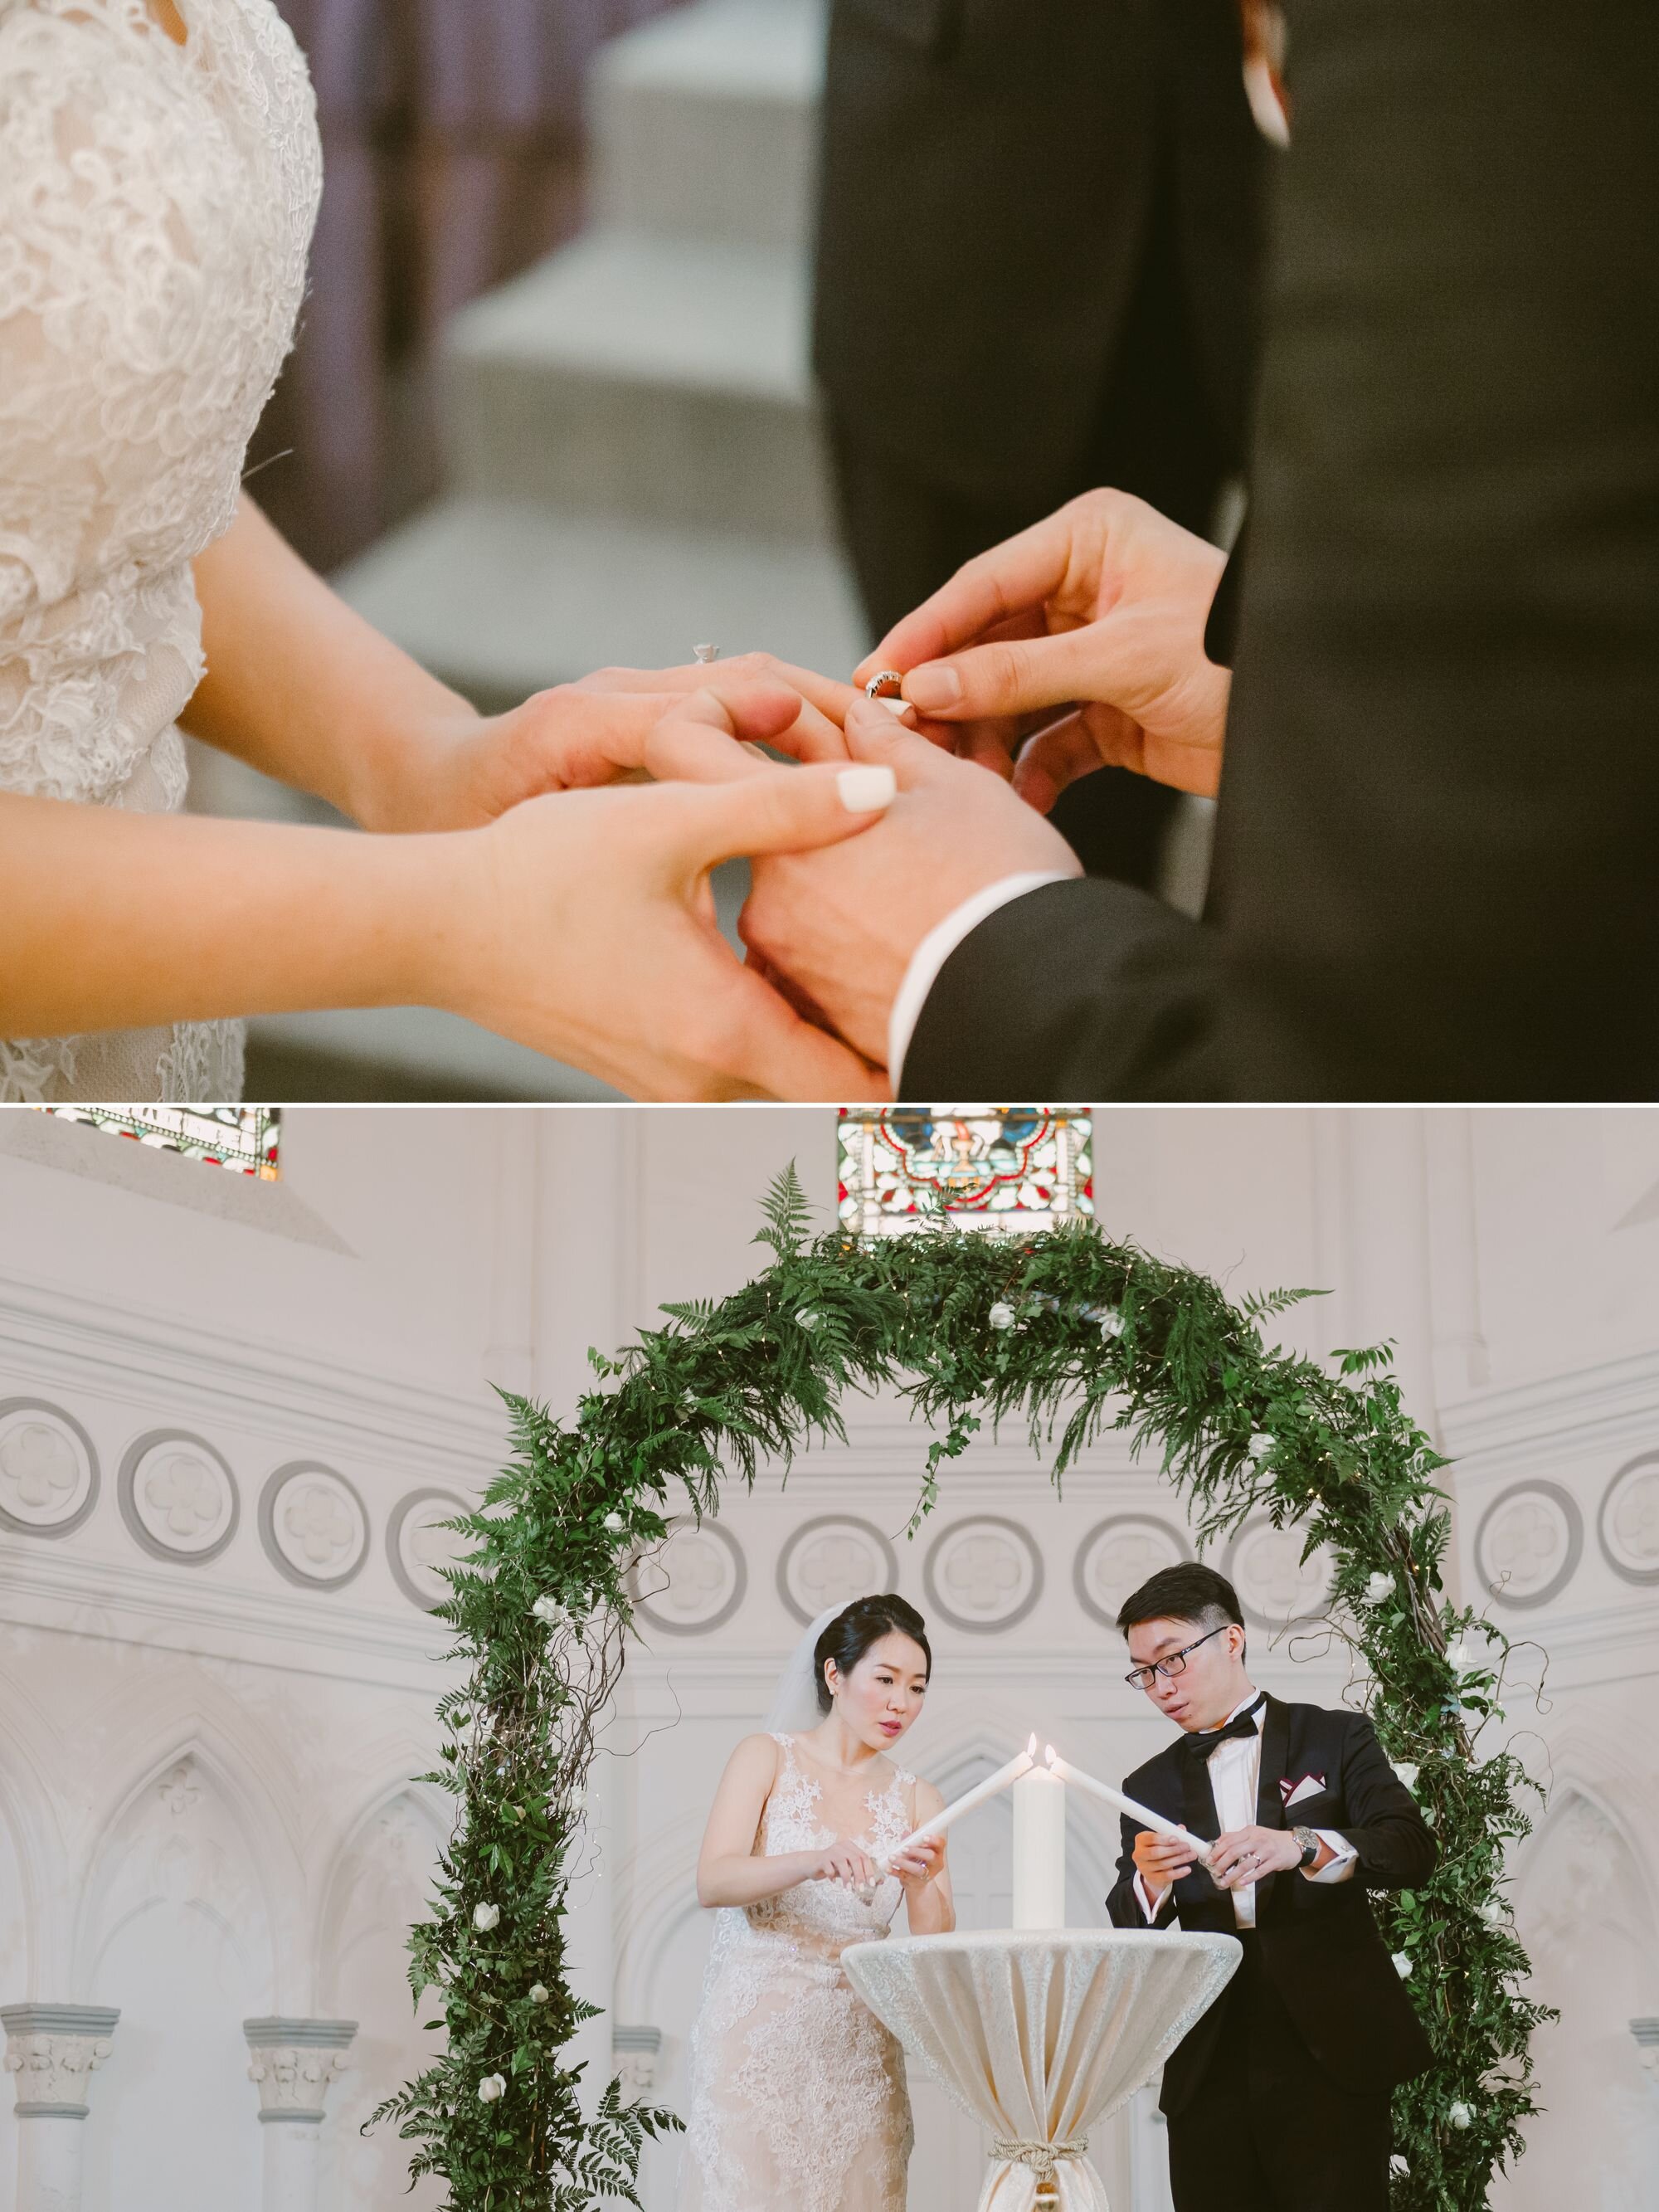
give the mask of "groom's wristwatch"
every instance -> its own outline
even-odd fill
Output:
[[[1301,1848],[1301,1855],[1297,1863],[1299,1870],[1304,1871],[1316,1861],[1321,1849],[1321,1840],[1316,1832],[1306,1826],[1298,1826],[1292,1828],[1291,1834]]]

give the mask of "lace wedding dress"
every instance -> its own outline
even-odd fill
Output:
[[[320,144],[306,64],[271,0],[178,0],[188,40],[180,47],[155,23],[145,0],[0,0],[0,790],[145,812],[177,811],[185,796],[186,757],[176,720],[204,672],[191,562],[232,521],[246,446],[292,339],[320,187]],[[0,1040],[0,1101],[235,1099],[241,1091],[241,1025],[221,1021],[72,1038]]]
[[[845,1945],[885,1936],[902,1887],[890,1876],[867,1905],[834,1881],[805,1881],[749,1908],[720,1908],[699,2014],[690,2037],[690,2105],[682,2164],[680,2212],[903,2212],[911,2129],[901,2047],[855,1995],[839,1962]],[[791,1736],[780,1734],[781,1767],[762,1820],[761,1848],[766,1856],[827,1848],[837,1832],[820,1825],[822,1785],[804,1772]],[[911,1831],[915,1777],[898,1770],[886,1790],[866,1797],[870,1828],[854,1840],[872,1851],[890,1847]]]

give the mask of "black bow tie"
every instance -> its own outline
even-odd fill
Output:
[[[1218,1730],[1187,1733],[1182,1740],[1186,1753],[1206,1762],[1218,1746],[1230,1739],[1253,1736],[1258,1733],[1257,1716],[1265,1703],[1265,1693]]]

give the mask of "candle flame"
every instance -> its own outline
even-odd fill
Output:
[[[1028,1740],[1027,1756],[1035,1759],[1037,1741],[1036,1734],[1033,1730]]]
[[[1054,1765],[1057,1756],[1054,1747],[1051,1743],[1045,1747],[1045,1752],[1046,1760],[1051,1768]]]

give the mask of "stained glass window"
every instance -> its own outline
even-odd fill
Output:
[[[862,1236],[887,1236],[929,1226],[1030,1231],[1055,1227],[1093,1214],[1091,1119],[1087,1108],[958,1105],[937,1107],[844,1108],[839,1113],[839,1215],[843,1226]]]
[[[174,1152],[234,1172],[270,1182],[279,1177],[280,1109],[258,1106],[179,1106],[139,1103],[112,1106],[49,1106],[39,1109],[62,1118],[76,1121],[152,1148]]]

